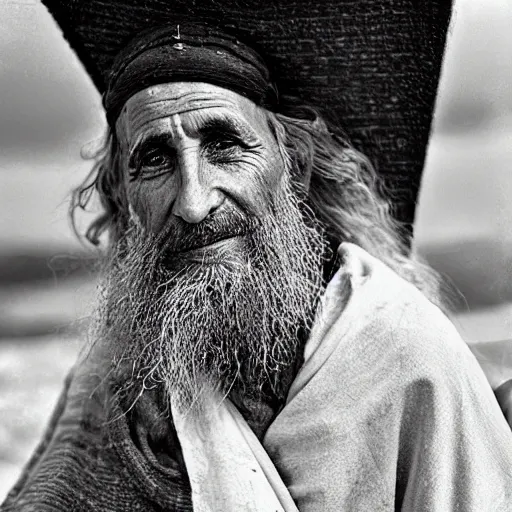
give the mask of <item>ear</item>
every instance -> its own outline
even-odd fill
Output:
[[[123,149],[117,137],[115,130],[111,130],[107,139],[107,145],[99,168],[95,186],[104,210],[105,226],[109,233],[109,238],[111,241],[120,239],[126,231],[128,225],[129,213],[123,169],[123,157],[122,153]]]
[[[283,164],[290,174],[293,181],[300,184],[305,192],[309,193],[312,171],[313,146],[303,130],[291,124],[286,126],[272,113],[268,113],[268,126],[272,133],[277,144],[280,156]]]

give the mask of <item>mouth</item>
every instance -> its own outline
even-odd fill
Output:
[[[190,255],[194,253],[203,252],[220,248],[231,243],[237,239],[241,239],[243,237],[238,234],[234,235],[227,235],[217,238],[212,241],[209,240],[204,243],[199,243],[190,247],[188,247],[175,253],[177,257]]]
[[[224,237],[200,246],[196,246],[177,252],[169,253],[164,257],[164,261],[168,267],[178,267],[184,264],[188,265],[192,263],[199,264],[218,264],[225,263],[226,260],[232,260],[233,256],[243,250],[244,239],[244,235],[233,235],[235,236]]]
[[[168,235],[164,234],[163,259],[171,265],[180,261],[184,261],[204,259],[217,260],[228,258],[231,254],[236,255],[250,239],[252,233],[258,229],[259,223],[256,218],[232,214],[228,216],[220,216],[209,222],[204,221],[198,225],[183,225],[179,224],[169,231]]]

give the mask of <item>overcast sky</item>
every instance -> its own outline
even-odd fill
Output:
[[[0,5],[0,147],[9,152],[30,145],[31,149],[38,152],[43,148],[52,152],[57,151],[67,142],[83,141],[99,128],[100,112],[98,95],[72,52],[64,41],[46,9],[38,1],[3,1]]]
[[[47,12],[38,0],[0,0],[0,239],[16,243],[71,238],[65,219],[65,197],[69,188],[79,182],[91,165],[80,160],[80,151],[85,144],[99,137],[104,127],[99,95]],[[512,103],[512,0],[457,0],[438,101],[434,135],[425,177],[418,223],[418,238],[447,237],[473,229],[479,230],[492,229],[500,239],[512,231],[508,227],[512,221],[512,174],[511,165]],[[473,207],[476,199],[480,209]]]
[[[83,141],[100,130],[102,117],[97,93],[72,52],[64,42],[45,8],[37,0],[3,0],[0,5],[0,150],[9,151],[28,146],[35,150],[45,148],[52,152],[61,148],[63,142]],[[439,130],[462,130],[471,128],[502,114],[505,104],[510,114],[512,107],[512,35],[510,12],[510,0],[460,0],[455,11],[455,29],[449,44],[453,55],[444,85],[443,99],[447,107],[440,119]]]

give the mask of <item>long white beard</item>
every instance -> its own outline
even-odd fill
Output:
[[[301,358],[301,334],[308,332],[314,317],[315,308],[322,289],[322,268],[326,249],[321,232],[307,207],[300,201],[289,183],[285,183],[267,215],[260,219],[260,225],[245,239],[245,249],[214,264],[192,263],[173,272],[162,264],[157,240],[149,238],[134,226],[108,264],[104,291],[105,301],[102,326],[99,336],[107,336],[116,348],[116,366],[131,368],[130,374],[126,376],[126,386],[140,394],[145,389],[164,384],[168,397],[184,408],[192,408],[206,392],[217,389],[226,396],[233,387],[243,394],[256,398],[263,392],[270,392],[281,400],[288,390],[282,376]]]

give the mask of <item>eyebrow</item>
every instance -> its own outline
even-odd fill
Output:
[[[230,116],[218,116],[218,117],[207,119],[199,129],[198,132],[202,137],[215,133],[234,135],[248,146],[251,146],[259,142],[259,140],[255,132],[244,124],[240,122],[235,118]]]
[[[230,134],[235,136],[249,148],[259,145],[260,141],[256,134],[256,132],[234,117],[226,115],[216,115],[215,117],[207,118],[201,125],[197,131],[199,135],[203,138],[213,133]],[[130,168],[134,168],[141,153],[149,147],[170,147],[171,135],[167,132],[151,133],[143,135],[136,142],[133,148],[129,152],[129,159],[128,164]]]

